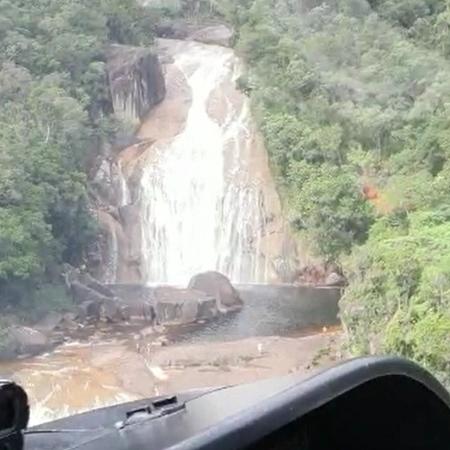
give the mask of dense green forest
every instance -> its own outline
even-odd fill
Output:
[[[232,23],[236,31],[235,47],[246,63],[247,71],[238,81],[240,88],[249,94],[267,144],[285,208],[292,225],[301,238],[311,241],[324,261],[341,265],[350,283],[340,304],[349,351],[354,354],[395,353],[415,359],[450,384],[450,360],[450,0],[218,0],[201,2],[192,10],[192,2],[184,1],[182,11],[166,8],[164,15],[204,13]],[[23,302],[41,304],[63,296],[57,282],[62,262],[80,265],[97,229],[89,213],[86,168],[88,159],[102,141],[111,137],[119,125],[113,121],[105,79],[105,47],[112,42],[149,45],[152,41],[152,15],[133,0],[0,0],[0,243],[0,296],[2,304]]]
[[[8,304],[28,309],[64,299],[65,295],[59,280],[61,262],[80,264],[83,260],[86,247],[95,235],[95,223],[89,213],[86,176],[87,162],[103,140],[110,138],[118,126],[110,116],[111,108],[105,72],[105,49],[110,42],[148,45],[153,39],[148,13],[133,0],[0,0],[0,135],[0,298],[3,309]]]
[[[354,354],[393,353],[412,358],[430,369],[446,382],[450,382],[450,53],[450,2],[443,0],[336,0],[332,1],[254,0],[236,0],[224,3],[221,11],[238,31],[236,46],[247,62],[248,74],[240,79],[240,87],[249,92],[264,134],[291,222],[299,234],[315,244],[316,250],[325,260],[338,262],[343,268],[350,283],[340,304],[350,352]]]

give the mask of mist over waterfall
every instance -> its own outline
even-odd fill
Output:
[[[260,249],[261,238],[264,232],[265,220],[264,199],[258,182],[252,183],[245,155],[246,149],[251,143],[247,100],[237,102],[225,96],[223,105],[217,105],[224,120],[216,120],[210,110],[214,106],[212,96],[223,84],[230,81],[234,83],[236,77],[237,60],[230,49],[191,43],[190,50],[174,56],[174,64],[182,72],[190,89],[192,98],[184,128],[174,139],[158,147],[153,163],[144,167],[139,189],[139,200],[142,217],[142,250],[144,277],[147,282],[169,282],[175,284],[185,284],[193,274],[206,270],[219,270],[235,281],[264,281],[266,277],[266,260]]]

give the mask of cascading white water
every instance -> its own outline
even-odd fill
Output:
[[[175,65],[184,75],[191,90],[192,100],[184,129],[171,141],[154,149],[156,153],[151,163],[144,168],[140,184],[139,197],[142,219],[142,256],[146,282],[168,282],[172,284],[186,284],[192,275],[205,270],[218,270],[237,282],[265,281],[267,276],[266,261],[260,247],[265,225],[264,198],[258,183],[252,179],[245,154],[252,143],[248,103],[242,94],[232,89],[234,97],[225,97],[224,105],[225,111],[223,120],[214,119],[208,109],[212,95],[226,83],[233,86],[238,61],[231,50],[202,44],[191,43],[189,49],[175,55]]]
[[[117,235],[113,225],[110,223],[108,236],[109,236],[107,261],[106,259],[105,264],[105,268],[103,278],[104,283],[112,283],[116,282],[118,269],[119,249]]]
[[[122,164],[122,161],[119,159],[117,163],[117,170],[119,186],[120,191],[119,196],[119,206],[121,207],[127,205],[131,203],[131,198],[126,179],[124,175]]]
[[[119,256],[120,248],[117,233],[117,228],[121,225],[112,217],[108,215],[103,218],[108,227],[108,250],[104,266],[104,272],[101,280],[106,283],[114,283],[118,281],[119,263]],[[120,208],[131,203],[131,198],[126,179],[123,172],[122,162],[119,158],[115,166],[115,173],[117,180],[117,203]]]

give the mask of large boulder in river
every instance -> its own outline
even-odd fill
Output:
[[[165,82],[161,64],[157,55],[153,53],[152,49],[119,45],[113,45],[108,49],[107,58],[107,69],[114,112],[121,119],[137,125],[151,109],[155,105],[162,101],[166,93]]]
[[[223,312],[235,311],[241,309],[243,305],[243,303],[237,291],[226,276],[218,272],[212,271],[201,273],[191,278],[191,279],[187,288],[201,291],[218,300],[219,305],[219,309]]]
[[[216,317],[219,313],[216,299],[201,291],[190,289],[181,289],[170,287],[158,287],[155,291],[155,309],[156,319],[159,324],[185,324],[192,323],[198,320],[207,320]]]

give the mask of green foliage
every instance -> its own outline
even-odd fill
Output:
[[[343,262],[349,282],[342,304],[342,317],[349,339],[350,349],[357,354],[383,352],[400,354],[418,360],[450,385],[450,259],[450,109],[450,34],[450,2],[446,0],[341,0],[330,2],[315,0],[297,2],[293,0],[236,0],[224,2],[223,13],[238,30],[237,49],[249,63],[249,69],[240,82],[241,88],[250,94],[256,111],[293,225],[315,244],[316,251],[327,260]]]
[[[340,255],[348,253],[351,249],[353,244],[364,242],[367,237],[367,231],[372,221],[371,207],[362,197],[358,189],[354,174],[350,169],[324,164],[319,166],[311,165],[303,161],[293,163],[289,169],[287,177],[291,191],[291,196],[289,204],[289,211],[292,219],[298,228],[309,230],[309,235],[319,252],[329,260],[336,261]]]
[[[349,267],[350,285],[341,302],[342,317],[348,329],[351,349],[355,354],[376,353],[395,353],[414,359],[441,377],[446,383],[450,382],[449,360],[450,352],[450,261],[449,257],[450,245],[450,216],[448,212],[421,212],[412,214],[408,221],[410,225],[398,234],[387,225],[384,234],[379,232],[365,245],[355,250]]]
[[[108,136],[114,124],[108,117],[111,110],[105,63],[105,50],[110,42],[144,45],[152,43],[152,16],[134,0],[39,0],[28,2],[0,1],[0,151],[0,306],[13,303],[40,308],[51,303],[51,290],[58,289],[58,267],[63,261],[79,265],[83,260],[86,247],[95,235],[96,225],[89,212],[86,173],[90,149],[94,149],[100,139]]]

